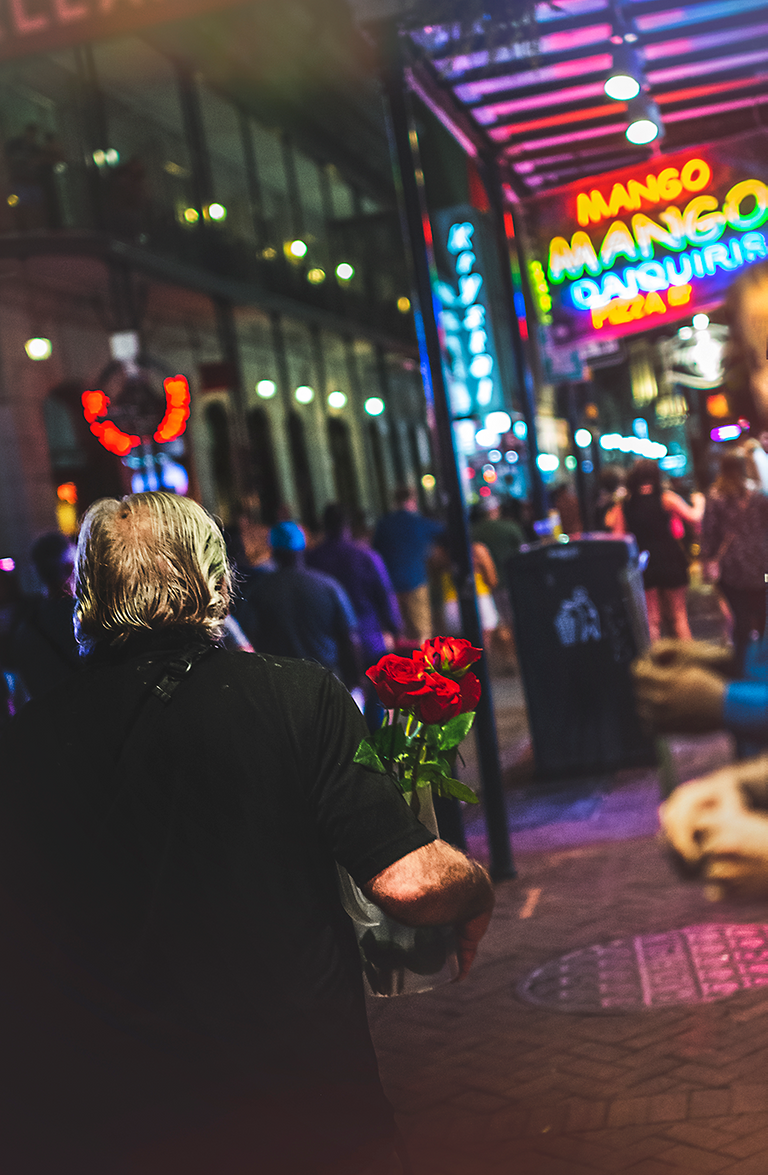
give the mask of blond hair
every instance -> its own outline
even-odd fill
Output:
[[[119,499],[100,499],[87,510],[81,526],[75,565],[76,627],[80,644],[103,642],[118,645],[137,632],[177,625],[191,626],[212,639],[218,638],[228,610],[231,591],[231,574],[222,531],[204,508],[192,500],[165,492],[146,492]]]

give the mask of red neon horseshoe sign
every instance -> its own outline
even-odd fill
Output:
[[[101,390],[86,390],[81,397],[84,415],[92,432],[106,449],[120,456],[124,456],[141,443],[141,437],[121,431],[112,421],[105,419],[111,399]],[[166,409],[163,418],[154,434],[154,440],[161,444],[177,439],[184,432],[190,413],[190,395],[188,382],[182,374],[164,379],[164,387],[166,398]]]

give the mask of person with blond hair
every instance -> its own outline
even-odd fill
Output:
[[[493,892],[486,871],[424,829],[390,779],[352,761],[367,728],[349,695],[332,673],[313,663],[225,650],[218,643],[229,606],[231,579],[223,536],[213,519],[195,502],[166,493],[145,493],[96,502],[84,516],[75,560],[76,625],[87,668],[70,682],[31,702],[8,723],[0,739],[0,920],[5,953],[0,975],[0,1172],[16,1175],[386,1175],[397,1170],[393,1113],[382,1091],[366,1020],[360,961],[353,929],[337,894],[337,862],[342,864],[370,898],[404,923],[457,925],[462,975],[467,972],[490,916]]]

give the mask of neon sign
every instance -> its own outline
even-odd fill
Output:
[[[435,293],[440,305],[439,318],[443,348],[445,375],[453,416],[457,418],[486,414],[494,409],[504,407],[503,386],[499,370],[499,359],[493,327],[491,308],[493,297],[489,286],[494,278],[486,238],[487,229],[480,214],[468,204],[441,210],[435,216],[435,248],[441,280],[435,282]]]
[[[660,157],[655,165],[647,163],[549,193],[530,204],[536,239],[536,287],[549,283],[548,295],[539,303],[540,323],[554,322],[560,341],[582,340],[598,332],[612,338],[692,314],[695,307],[717,304],[736,271],[768,256],[768,212],[768,171],[765,135],[751,134],[724,146],[718,144],[703,150]]]
[[[106,417],[111,399],[101,390],[85,390],[81,398],[83,412],[92,432],[107,450],[120,456],[125,456],[143,441],[140,436],[126,433]],[[166,402],[165,414],[154,434],[154,440],[159,443],[167,443],[178,438],[184,432],[190,413],[190,396],[188,382],[182,374],[164,379]]]

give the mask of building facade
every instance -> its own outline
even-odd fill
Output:
[[[314,527],[326,502],[337,500],[372,517],[386,508],[396,483],[418,483],[432,469],[408,282],[381,107],[359,39],[343,5],[244,5],[9,59],[0,65],[0,558],[23,562],[34,536],[57,525],[70,529],[78,512],[99,496],[159,485],[191,493],[229,524],[243,504],[269,522],[288,515]],[[163,382],[182,374],[190,387],[189,422],[184,434],[167,444],[153,440],[153,428],[163,415]],[[98,389],[111,399],[109,414],[136,442],[123,453],[106,450],[83,413],[83,392]]]

